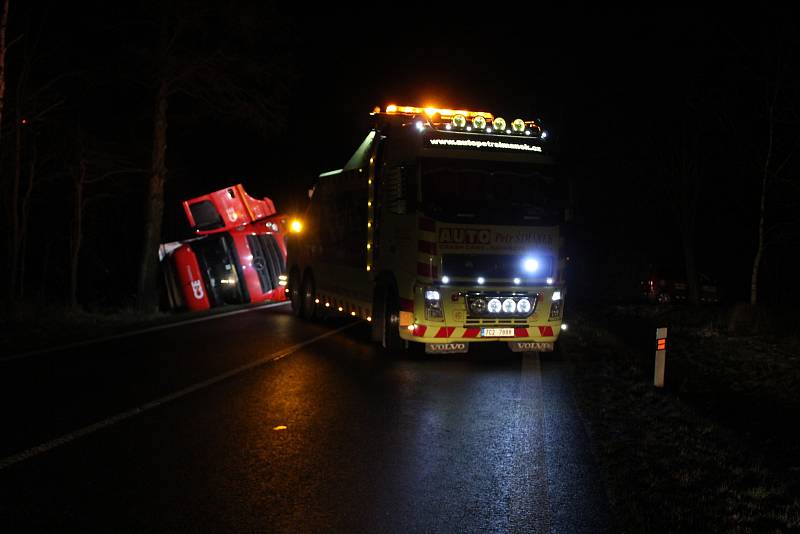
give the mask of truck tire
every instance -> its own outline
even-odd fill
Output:
[[[288,283],[290,300],[293,312],[295,316],[302,317],[303,315],[303,300],[301,297],[301,283],[299,271],[295,268],[293,268],[290,273]]]
[[[383,338],[383,323],[385,292],[384,287],[379,285],[374,288],[373,293],[372,318],[371,325],[371,340],[377,343],[381,343]]]
[[[373,322],[373,329],[377,328],[376,336],[383,349],[388,353],[393,354],[399,353],[404,351],[406,344],[404,340],[399,336],[399,299],[394,289],[384,285],[376,287],[375,304]]]
[[[303,278],[301,294],[302,304],[302,317],[307,320],[313,320],[317,318],[317,309],[315,283],[312,273],[308,270]]]

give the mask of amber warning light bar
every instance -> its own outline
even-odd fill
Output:
[[[505,135],[528,136],[535,137],[543,140],[547,138],[547,132],[540,126],[540,121],[517,119],[513,120],[509,125],[503,117],[496,117],[490,112],[431,107],[425,107],[399,106],[392,104],[385,107],[384,115],[400,115],[409,117],[418,129],[423,130],[428,127],[442,130]],[[381,114],[381,109],[377,106],[372,114]]]

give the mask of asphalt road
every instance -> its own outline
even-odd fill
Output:
[[[308,324],[293,317],[286,306],[237,315],[0,363],[0,531],[161,532],[603,532],[609,530],[607,502],[583,422],[572,395],[568,369],[562,355],[511,354],[505,347],[481,347],[467,355],[431,358],[418,353],[404,359],[388,358],[368,341],[368,324],[337,320]]]

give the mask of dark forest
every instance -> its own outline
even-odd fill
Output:
[[[231,9],[206,2],[146,2],[124,5],[7,0],[3,36],[2,178],[5,302],[80,306],[98,309],[154,306],[155,281],[142,282],[144,233],[154,232],[146,246],[189,236],[179,201],[239,181],[255,196],[270,196],[285,213],[303,212],[306,191],[319,173],[341,166],[369,128],[369,110],[387,104],[470,106],[539,116],[553,135],[563,175],[569,179],[574,217],[570,237],[573,295],[624,299],[649,269],[676,272],[675,276],[716,282],[725,301],[787,306],[797,298],[793,257],[798,243],[798,103],[797,33],[788,13],[767,11],[755,14],[707,10],[593,11],[579,14],[548,11],[523,24],[511,10],[469,21],[442,14],[418,21],[384,12],[307,12],[290,5],[244,2]],[[163,201],[151,202],[153,180],[163,186]]]

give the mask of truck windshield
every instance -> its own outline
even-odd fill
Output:
[[[234,255],[232,240],[227,233],[222,233],[208,236],[193,243],[192,247],[196,252],[207,290],[214,306],[226,304],[239,304],[246,300],[242,292],[244,288],[240,284],[239,274],[235,268],[236,262]]]
[[[425,214],[435,219],[447,222],[502,224],[513,225],[550,225],[559,223],[563,208],[562,188],[555,178],[552,167],[543,165],[463,160],[429,159],[421,163],[422,207]]]

